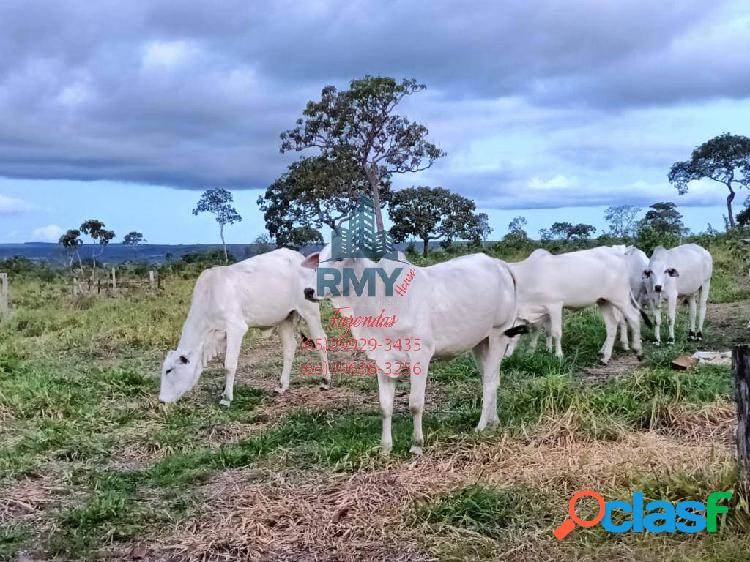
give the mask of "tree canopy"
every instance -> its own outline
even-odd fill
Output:
[[[624,239],[634,236],[637,223],[637,216],[641,210],[640,208],[632,205],[621,205],[617,206],[610,206],[605,211],[605,219],[609,227],[609,234],[618,239]]]
[[[638,222],[636,244],[645,252],[650,253],[654,247],[661,245],[667,247],[673,246],[678,244],[681,236],[688,233],[682,220],[682,215],[677,209],[676,203],[668,202],[659,202],[651,205],[643,218]]]
[[[597,229],[593,226],[582,223],[574,224],[567,222],[554,222],[549,229],[542,229],[540,233],[542,240],[549,240],[580,241],[589,239]]]
[[[386,179],[395,173],[413,172],[429,168],[444,152],[427,140],[428,131],[425,126],[395,114],[396,108],[405,97],[424,90],[425,86],[412,79],[405,79],[399,82],[392,78],[366,75],[363,79],[352,80],[348,90],[337,90],[335,86],[324,86],[319,101],[309,101],[295,127],[281,134],[281,151],[315,149],[323,159],[338,161],[349,159],[361,170],[367,179],[370,195],[375,205],[377,231],[384,231],[381,208],[381,197]]]
[[[103,254],[105,248],[116,235],[114,231],[106,229],[106,225],[101,221],[97,219],[90,219],[81,224],[80,228],[80,232],[89,236],[92,240],[100,245],[100,254]],[[94,259],[93,250],[92,252],[92,259]]]
[[[369,183],[361,167],[357,166],[352,159],[328,159],[318,156],[301,159],[291,164],[285,174],[271,184],[257,202],[263,212],[267,230],[278,245],[296,247],[313,242],[322,237],[317,229],[326,226],[338,233],[340,220],[348,215],[358,192],[369,192]],[[381,205],[385,205],[390,198],[390,181],[385,177],[381,187]]]
[[[143,234],[136,231],[132,231],[128,233],[123,237],[123,244],[134,247],[144,242],[145,242],[145,238]]]
[[[724,133],[705,142],[693,150],[689,160],[674,163],[668,175],[668,179],[677,189],[680,194],[688,193],[688,186],[690,182],[706,178],[725,185],[729,191],[726,201],[729,225],[733,229],[735,222],[732,205],[737,189],[750,187],[750,138],[740,135],[733,135],[729,133]]]
[[[444,240],[447,244],[456,239],[471,240],[476,243],[482,238],[482,221],[480,216],[475,213],[475,202],[441,187],[413,187],[394,192],[390,206],[390,218],[394,224],[390,231],[394,240],[399,242],[413,236],[423,241],[423,256],[427,256],[429,241],[434,240]]]

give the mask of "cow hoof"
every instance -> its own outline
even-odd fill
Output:
[[[279,387],[274,389],[274,392],[279,395],[285,393],[287,389],[285,388]]]
[[[630,351],[630,347],[626,345],[623,345],[622,347],[622,351],[626,352]]]
[[[422,446],[417,445],[413,445],[410,449],[410,453],[414,454],[416,456],[420,456],[424,453],[423,452]]]
[[[703,336],[701,331],[700,330],[697,334],[696,339],[698,341],[703,341]]]
[[[654,341],[653,344],[658,347],[661,346],[661,341]]]
[[[231,405],[231,401],[225,398],[223,398],[219,401],[219,405],[223,407],[228,407]]]
[[[605,360],[602,356],[602,358],[600,358],[598,362],[599,362],[600,365],[605,366],[609,363],[609,360]]]
[[[321,390],[329,390],[330,388],[330,383],[324,381],[320,383],[319,388]]]
[[[385,459],[389,458],[390,456],[391,451],[391,447],[387,447],[381,446],[380,452],[380,456]]]
[[[673,345],[675,344],[675,340],[674,338],[670,338],[667,342],[667,345]]]
[[[688,334],[688,339],[689,341],[693,341],[696,340],[696,335],[694,331],[690,330]]]
[[[636,357],[638,361],[643,361],[644,357],[644,354],[642,353],[638,353],[637,352]]]

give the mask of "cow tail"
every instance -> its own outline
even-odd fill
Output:
[[[631,304],[638,310],[644,322],[648,328],[653,328],[653,323],[644,310],[640,305],[631,290],[630,295]]]

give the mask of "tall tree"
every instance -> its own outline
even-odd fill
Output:
[[[146,241],[144,235],[141,233],[136,231],[132,231],[123,236],[123,244],[130,247],[133,253],[134,257],[137,255],[137,247],[141,244]]]
[[[522,216],[517,216],[512,219],[508,226],[508,231],[503,238],[504,241],[513,244],[522,244],[528,241],[528,235],[525,229],[527,225],[527,219]]]
[[[83,243],[82,239],[80,238],[81,234],[80,230],[76,229],[70,229],[59,238],[59,244],[62,245],[68,254],[69,258],[69,265],[72,269],[73,260],[77,257],[81,270],[84,268],[80,257],[79,248]]]
[[[94,243],[98,243],[100,247],[99,256],[103,255],[104,250],[111,240],[116,236],[114,231],[106,229],[106,225],[101,221],[97,219],[90,219],[81,224],[80,228],[80,232],[89,236]],[[95,266],[96,262],[94,249],[92,247],[91,256],[92,260]]]
[[[369,191],[369,183],[362,169],[350,158],[328,159],[319,156],[302,159],[291,164],[286,173],[272,183],[257,202],[263,212],[267,230],[279,246],[298,245],[301,237],[310,234],[317,229],[326,226],[338,233],[341,219],[349,214],[357,193]],[[381,205],[385,205],[390,197],[390,181],[386,177],[381,187],[382,198]]]
[[[331,160],[350,158],[364,173],[368,181],[370,195],[375,205],[377,231],[384,231],[381,207],[381,197],[384,179],[395,173],[415,172],[429,168],[437,158],[446,154],[427,139],[427,127],[394,113],[397,106],[405,97],[425,89],[424,85],[412,79],[405,79],[400,82],[388,77],[367,76],[361,79],[351,80],[349,90],[338,91],[333,85],[324,87],[319,101],[308,102],[301,118],[297,120],[296,127],[281,134],[281,151],[316,149],[323,158]]]
[[[423,256],[427,256],[430,240],[444,240],[447,244],[456,239],[463,239],[475,241],[481,238],[481,220],[475,213],[475,202],[441,187],[434,188],[426,187],[414,187],[394,192],[390,206],[390,218],[394,224],[390,232],[395,241],[400,242],[413,235],[423,242]]]
[[[680,235],[684,234],[686,230],[682,220],[682,214],[678,211],[675,203],[669,202],[658,202],[651,205],[645,216],[639,223],[639,228],[651,228],[656,232],[662,234],[671,234]]]
[[[707,178],[725,185],[729,191],[726,202],[729,225],[732,229],[736,225],[732,205],[737,189],[750,187],[750,138],[740,135],[733,135],[729,133],[724,133],[705,142],[693,150],[689,160],[674,163],[668,175],[669,182],[674,184],[681,195],[687,193],[689,182]]]
[[[637,221],[636,219],[641,209],[632,205],[621,205],[617,206],[610,206],[605,211],[605,219],[608,223],[610,235],[622,239],[630,237],[634,235]]]
[[[494,230],[489,223],[489,216],[485,213],[480,213],[476,215],[477,223],[477,229],[482,241],[486,241],[489,236]]]
[[[682,215],[678,210],[676,204],[669,202],[659,202],[651,205],[643,218],[638,223],[636,245],[645,252],[649,253],[657,246],[671,247],[679,243],[680,239],[687,231],[682,220]]]
[[[225,262],[229,262],[224,233],[225,226],[229,225],[242,221],[242,217],[233,206],[233,196],[231,192],[222,188],[214,188],[205,191],[201,196],[196,206],[192,211],[195,216],[201,213],[206,212],[213,214],[217,223],[219,224],[219,231],[224,253]]]

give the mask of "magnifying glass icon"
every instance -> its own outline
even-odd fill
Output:
[[[598,524],[603,518],[605,514],[605,502],[603,497],[598,493],[592,490],[584,490],[575,493],[569,501],[569,508],[568,512],[569,518],[564,521],[560,526],[553,531],[554,536],[560,541],[564,539],[567,535],[575,529],[576,525],[586,528],[592,527]],[[583,520],[578,517],[575,511],[575,505],[582,497],[590,497],[596,500],[599,506],[599,512],[592,520]]]

